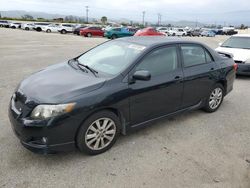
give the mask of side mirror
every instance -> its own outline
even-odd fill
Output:
[[[220,42],[219,45],[220,47],[222,44],[222,42]]]
[[[140,71],[136,71],[133,76],[133,79],[138,80],[147,81],[151,79],[151,75],[149,71],[143,70],[138,70]]]

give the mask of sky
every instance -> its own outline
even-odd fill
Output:
[[[0,10],[18,10],[35,11],[67,15],[86,16],[85,6],[89,6],[89,17],[98,18],[102,16],[106,16],[109,18],[116,19],[125,18],[129,20],[136,20],[138,21],[142,19],[142,11],[145,11],[145,20],[150,22],[157,20],[157,15],[159,12],[162,16],[162,21],[167,20],[171,20],[175,21],[180,20],[194,20],[206,21],[202,19],[205,19],[210,22],[221,21],[228,19],[223,17],[223,13],[245,10],[250,10],[250,0],[202,0],[198,1],[182,0],[0,0]]]

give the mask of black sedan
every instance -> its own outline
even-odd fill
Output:
[[[128,37],[106,42],[67,62],[51,66],[32,75],[20,83],[11,98],[9,109],[9,118],[15,133],[25,147],[35,152],[46,153],[52,153],[60,151],[67,151],[77,148],[81,151],[92,155],[101,153],[112,147],[120,133],[124,134],[153,122],[155,120],[172,116],[183,112],[201,108],[208,112],[215,112],[220,106],[224,97],[233,89],[236,67],[232,59],[220,55],[210,48],[200,43],[187,41],[179,39],[162,37]]]

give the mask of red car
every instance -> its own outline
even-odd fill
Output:
[[[87,28],[82,28],[80,31],[80,35],[87,37],[98,36],[102,36],[103,38],[104,34],[104,30],[103,32],[102,28],[98,27],[85,27]]]
[[[134,36],[164,36],[166,35],[162,33],[157,31],[157,30],[151,27],[150,27],[140,30],[137,31]]]

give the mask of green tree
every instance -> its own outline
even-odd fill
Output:
[[[104,15],[101,19],[102,24],[105,25],[107,22],[107,17],[105,16]]]

